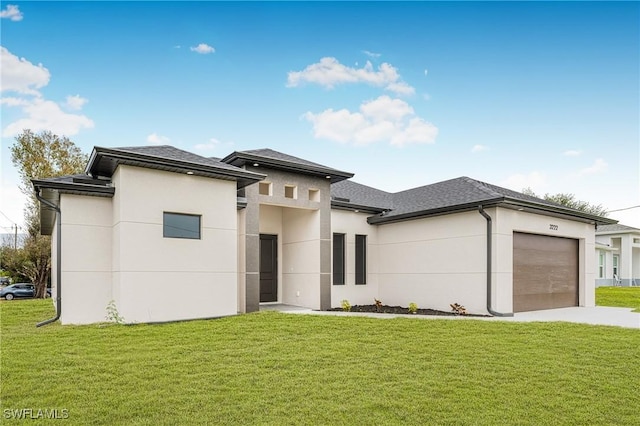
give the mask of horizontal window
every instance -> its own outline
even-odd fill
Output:
[[[201,216],[199,215],[172,213],[164,212],[163,219],[163,237],[168,238],[201,239]]]

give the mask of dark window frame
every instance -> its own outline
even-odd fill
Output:
[[[367,285],[367,235],[363,235],[355,234],[355,285]]]
[[[163,214],[163,238],[191,239],[200,240],[202,235],[202,224],[201,215],[196,214],[192,214],[172,212],[165,212]],[[176,218],[176,217],[187,218],[197,218],[197,237],[195,229],[183,229],[167,224],[167,217]],[[186,233],[195,234],[193,235],[187,235]],[[186,231],[181,234],[180,231]]]
[[[346,270],[346,234],[342,233],[333,233],[332,260],[333,258],[332,267],[333,265],[332,278],[333,285],[346,285]]]

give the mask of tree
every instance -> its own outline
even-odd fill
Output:
[[[598,216],[606,217],[608,213],[605,207],[601,205],[595,205],[585,201],[577,200],[574,194],[567,193],[547,194],[542,197],[538,196],[531,188],[527,187],[522,192],[523,194],[539,198],[565,206],[573,209],[582,211],[586,213]]]
[[[15,274],[27,277],[35,286],[36,292],[35,297],[44,298],[51,270],[51,242],[50,237],[40,235],[40,226],[39,203],[35,196],[31,180],[81,173],[89,157],[65,136],[58,136],[46,130],[36,134],[29,130],[25,130],[16,137],[16,142],[10,148],[12,162],[18,170],[21,181],[20,189],[28,198],[25,210],[25,223],[27,227],[27,235],[23,247],[12,256],[13,261],[11,266]]]

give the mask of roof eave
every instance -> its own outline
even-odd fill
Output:
[[[110,176],[119,164],[160,169],[169,171],[237,181],[239,189],[241,188],[264,179],[266,175],[244,170],[227,170],[222,168],[185,161],[154,156],[99,147],[95,147],[85,172],[93,176],[99,174],[97,168],[102,157],[113,158],[116,162],[114,169],[109,171]]]
[[[475,210],[481,205],[485,208],[497,206],[502,199],[491,199],[482,201],[438,208],[405,213],[403,214],[387,216],[373,216],[366,219],[369,224],[383,224],[411,220],[420,218],[438,216],[453,213],[458,213]]]
[[[371,206],[361,205],[347,202],[332,200],[331,203],[331,209],[338,209],[343,210],[356,211],[366,213],[378,214],[391,209],[385,208]]]
[[[84,195],[97,196],[112,197],[115,192],[115,188],[110,186],[96,185],[77,183],[54,182],[43,180],[34,180],[31,180],[35,190],[44,189],[54,190],[63,193],[71,193]]]
[[[607,218],[560,206],[552,206],[547,204],[525,201],[509,197],[506,196],[501,206],[507,208],[515,208],[521,211],[526,211],[531,208],[533,213],[540,213],[571,220],[575,220],[587,223],[592,223],[597,225],[610,224],[615,224],[619,222],[616,220]]]
[[[254,162],[264,166],[282,169],[294,172],[313,175],[319,177],[330,177],[331,183],[335,183],[354,177],[353,173],[346,172],[330,168],[313,166],[293,163],[288,161],[275,159],[257,155],[235,151],[219,161],[239,167],[243,166],[248,162]]]

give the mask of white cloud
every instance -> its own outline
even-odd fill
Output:
[[[30,101],[24,100],[19,104],[26,116],[6,126],[2,132],[2,137],[11,137],[17,135],[25,129],[30,129],[34,132],[38,132],[46,130],[50,131],[56,134],[70,136],[77,134],[83,128],[94,128],[94,122],[84,115],[73,114],[64,112],[57,103],[40,98],[36,98]]]
[[[600,173],[606,171],[608,168],[608,163],[603,160],[604,159],[599,158],[595,160],[594,164],[586,168],[581,169],[578,174],[581,176],[588,175],[590,175]]]
[[[489,147],[484,145],[478,144],[477,144],[473,146],[471,150],[472,153],[475,153],[488,150],[489,148]]]
[[[23,117],[7,125],[2,130],[2,137],[13,137],[28,128],[35,132],[47,130],[57,134],[69,136],[77,134],[82,128],[94,128],[94,122],[84,115],[65,112],[58,103],[44,99],[38,89],[47,86],[51,77],[49,71],[41,64],[35,65],[24,58],[19,58],[1,46],[0,51],[2,92],[13,92],[19,95],[0,98],[0,104],[4,106],[21,108]],[[77,95],[67,97],[65,107],[74,110],[79,110],[88,100],[84,98]]]
[[[24,58],[20,58],[14,55],[4,47],[0,47],[0,62],[2,65],[0,72],[1,86],[2,93],[8,91],[39,96],[40,94],[36,89],[42,88],[48,84],[50,79],[50,73],[42,64],[34,65]]]
[[[12,21],[20,21],[23,19],[23,15],[18,6],[16,5],[7,5],[5,10],[0,11],[0,18],[4,18],[9,19]]]
[[[0,99],[0,103],[1,105],[14,106],[25,106],[29,104],[29,102],[27,99],[12,97],[5,97]]]
[[[215,138],[211,138],[207,143],[198,144],[194,146],[194,149],[198,151],[212,151],[222,144],[222,142]]]
[[[403,100],[393,99],[385,95],[361,104],[359,112],[352,112],[346,109],[337,110],[329,109],[319,113],[306,112],[302,117],[313,124],[313,133],[315,138],[332,140],[342,143],[352,143],[356,145],[365,145],[377,142],[387,142],[395,146],[401,146],[414,143],[433,143],[439,130],[432,124],[415,115],[413,108]]]
[[[89,101],[85,98],[83,98],[78,95],[75,95],[71,96],[67,96],[65,105],[70,109],[73,110],[79,110]]]
[[[577,150],[568,150],[563,153],[564,157],[565,156],[573,157],[580,156],[582,152],[583,151]]]
[[[288,73],[287,83],[287,87],[297,87],[304,83],[314,83],[322,86],[326,88],[332,88],[339,84],[354,83],[363,83],[379,87],[383,87],[388,90],[398,94],[409,95],[415,93],[415,89],[403,81],[402,81],[396,68],[387,63],[383,63],[375,70],[369,61],[361,68],[354,68],[343,65],[336,58],[330,57],[324,57],[317,63],[309,65],[303,71],[292,71]]]
[[[546,175],[538,171],[534,171],[527,174],[517,174],[510,176],[500,183],[499,185],[519,192],[526,188],[531,188],[535,193],[540,194],[544,193],[544,189],[546,185]]]
[[[379,53],[377,53],[366,50],[364,50],[361,52],[368,56],[374,58],[378,58],[382,55]]]
[[[427,76],[428,74],[428,69],[425,69],[424,71],[424,75]]]
[[[171,141],[168,137],[160,135],[159,135],[155,132],[147,136],[147,142],[153,145],[160,145],[167,144]]]
[[[190,47],[190,50],[196,52],[200,54],[207,54],[214,53],[215,49],[211,46],[208,45],[204,43],[200,43],[198,46],[194,47]]]
[[[361,105],[360,109],[364,115],[376,121],[390,120],[394,121],[398,121],[406,116],[415,114],[413,108],[405,101],[398,99],[393,99],[386,95],[383,95],[371,101],[366,102]]]

